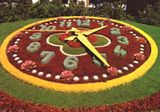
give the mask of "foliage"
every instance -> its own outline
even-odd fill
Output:
[[[30,18],[44,18],[62,16],[74,16],[72,15],[79,16],[86,16],[84,15],[93,16],[98,16],[109,17],[113,18],[120,19],[125,17],[125,12],[123,9],[123,7],[121,7],[123,2],[111,2],[95,1],[93,2],[95,3],[99,2],[99,4],[95,4],[95,7],[91,8],[85,8],[83,4],[81,3],[77,4],[73,2],[71,2],[68,6],[64,4],[60,1],[54,0],[51,2],[45,2],[43,1],[35,3],[37,4],[30,5],[30,2],[26,2],[23,0],[20,2],[18,2],[18,4],[22,4],[23,2],[23,5],[18,5],[15,7],[11,7],[11,6],[3,8],[1,6],[0,18],[1,16],[0,22],[6,22],[13,21]]]
[[[125,11],[124,6],[123,8],[123,4],[126,2],[119,0],[121,1],[108,2],[104,1],[103,3],[95,4],[95,7],[90,9],[91,10],[87,10],[91,12],[91,15],[95,16],[99,16],[111,18],[116,19],[123,19],[127,17]]]
[[[139,12],[140,16],[140,20],[139,21],[143,23],[148,24],[160,25],[160,0],[158,0],[156,4],[153,6],[154,5],[149,5],[149,4],[145,7],[144,11]]]
[[[47,16],[48,14],[47,6],[48,5],[44,4],[37,3],[32,6],[31,7],[29,13],[29,17],[34,18],[40,18],[49,17]]]
[[[3,22],[14,21],[18,20],[18,18],[15,14],[16,12],[16,8],[11,8],[9,5],[8,7],[4,6],[2,7],[0,7],[0,11],[1,9],[0,14],[0,22]]]
[[[73,16],[84,15],[88,15],[87,7],[86,9],[82,3],[78,4],[76,4],[72,2],[68,5],[70,6],[67,6],[65,12],[66,12],[65,15],[69,16]]]
[[[71,4],[67,5],[62,2],[64,0],[52,0],[52,2],[48,2],[48,0],[41,0],[35,4],[31,4],[31,0],[18,0],[10,1],[12,0],[7,0],[8,4],[7,5],[3,4],[0,4],[0,23],[5,22],[10,22],[20,20],[24,20],[30,18],[45,18],[63,16],[98,16],[111,18],[116,19],[138,21],[147,24],[160,25],[160,0],[158,0],[157,4],[147,5],[144,11],[139,12],[139,16],[138,17],[134,16],[131,16],[127,14],[126,13],[125,5],[127,0],[113,0],[115,1],[109,0],[91,0],[90,3],[91,1],[93,7],[88,8],[84,7],[83,3],[78,4],[73,1],[75,0],[71,0]]]
[[[28,13],[29,9],[32,4],[31,4],[30,0],[23,0],[19,1],[11,1],[5,2],[8,4],[1,4],[0,7],[0,22],[10,22],[18,20],[22,20],[23,18],[23,20],[28,18]]]

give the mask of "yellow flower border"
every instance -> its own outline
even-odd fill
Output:
[[[133,72],[129,74],[116,79],[111,80],[104,82],[91,83],[83,84],[66,84],[51,82],[40,79],[39,78],[28,75],[15,68],[9,61],[7,57],[6,49],[9,42],[13,37],[15,35],[19,32],[25,30],[25,29],[34,25],[38,24],[52,20],[56,20],[56,18],[51,18],[49,19],[48,19],[33,23],[19,29],[9,35],[4,41],[1,46],[0,53],[0,60],[2,64],[3,67],[13,76],[23,81],[31,84],[35,86],[42,87],[42,88],[54,90],[64,92],[96,92],[101,90],[105,90],[121,85],[128,83],[143,76],[152,66],[155,62],[158,55],[158,49],[156,44],[152,38],[147,34],[143,31],[131,25],[120,21],[110,19],[114,22],[115,22],[126,25],[131,27],[135,30],[142,34],[142,35],[146,37],[146,38],[149,42],[151,46],[151,52],[150,56],[147,61]],[[86,17],[89,18],[101,20],[106,20],[106,18],[96,17]],[[65,18],[80,18],[77,16],[73,16],[71,17],[62,17]]]

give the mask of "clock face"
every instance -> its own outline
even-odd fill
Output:
[[[96,91],[112,87],[132,81],[145,74],[145,73],[153,64],[156,59],[157,55],[157,48],[152,38],[139,29],[125,23],[109,19],[104,18],[92,17],[59,17],[57,18],[49,19],[34,23],[26,26],[9,35],[3,43],[1,48],[1,61],[4,68],[8,70],[12,75],[22,80],[33,84],[39,86],[60,91]],[[99,87],[94,86],[99,84]],[[84,86],[86,87],[84,90]]]

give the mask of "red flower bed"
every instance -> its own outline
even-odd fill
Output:
[[[60,108],[54,107],[47,105],[36,104],[22,101],[10,96],[5,94],[5,93],[0,92],[0,112],[129,112],[148,111],[153,110],[160,109],[160,92],[156,93],[149,97],[143,98],[145,99],[140,99],[125,103],[111,105],[111,106],[104,105],[100,106],[90,107],[72,108]]]

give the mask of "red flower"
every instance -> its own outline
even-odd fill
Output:
[[[25,62],[21,64],[21,69],[24,70],[29,71],[34,68],[36,67],[36,63],[30,60],[26,60]]]
[[[88,38],[89,41],[92,42],[96,42],[98,40],[96,36],[94,35],[89,35]]]
[[[140,43],[141,44],[146,44],[148,42],[142,37],[139,38],[138,37],[136,41]]]
[[[81,43],[80,42],[72,41],[67,41],[67,43],[70,47],[77,48],[81,47]]]
[[[16,53],[18,51],[19,47],[16,45],[12,45],[14,46],[10,46],[7,50],[8,53]]]
[[[109,67],[108,69],[107,67],[107,72],[112,76],[116,76],[118,73],[118,69],[115,67]]]
[[[127,26],[123,26],[122,29],[124,31],[129,31],[133,30],[131,27]]]
[[[140,53],[135,53],[134,55],[135,59],[140,60],[145,60],[145,58],[144,54]]]
[[[73,79],[74,75],[72,72],[73,71],[66,70],[62,72],[61,71],[60,77],[65,80],[69,80]]]
[[[59,40],[64,41],[66,40],[64,39],[70,36],[70,34],[69,33],[65,33],[59,36]]]

